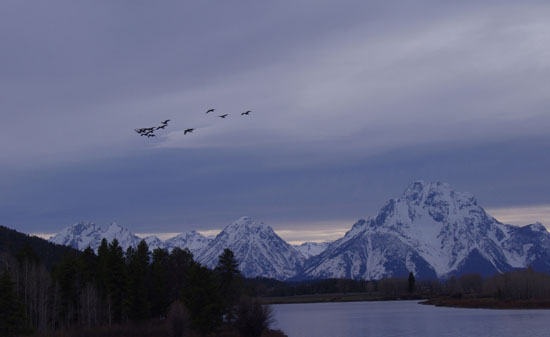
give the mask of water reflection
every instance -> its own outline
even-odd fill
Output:
[[[290,337],[415,337],[462,337],[467,336],[486,337],[519,337],[523,336],[536,337],[550,336],[548,325],[550,321],[550,310],[496,310],[445,308],[421,305],[414,301],[395,301],[389,302],[316,303],[312,304],[295,304],[273,305],[276,321],[275,326],[283,331]]]

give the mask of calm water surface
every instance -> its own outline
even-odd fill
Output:
[[[393,301],[387,302],[316,303],[312,304],[288,304],[272,305],[276,321],[274,326],[283,331],[290,337],[362,337],[366,336],[379,337],[464,337],[470,336],[479,337],[491,336],[500,337],[550,337],[550,310],[497,310],[475,309],[444,308],[417,304],[418,301]]]

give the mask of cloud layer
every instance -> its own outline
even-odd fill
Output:
[[[89,4],[58,0],[38,5],[6,0],[0,4],[0,98],[2,102],[0,133],[0,223],[29,231],[51,231],[85,218],[99,222],[118,221],[139,232],[175,232],[191,229],[215,229],[246,213],[289,230],[311,230],[321,221],[349,220],[374,214],[387,198],[397,196],[411,180],[446,180],[459,189],[474,192],[490,208],[526,207],[549,202],[548,151],[550,52],[550,5],[542,1],[463,2],[449,5],[436,1],[378,3],[370,2],[297,1],[290,3],[192,3],[104,2]],[[167,118],[173,122],[159,140],[143,140],[132,129],[156,124]],[[225,121],[203,113],[208,107],[231,115]],[[194,134],[183,136],[184,128],[196,127]],[[240,117],[239,112],[253,110],[249,117]]]

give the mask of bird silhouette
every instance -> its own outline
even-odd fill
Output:
[[[217,116],[221,118],[225,118],[229,115],[227,114],[225,114],[223,115],[222,115]]]
[[[170,120],[166,120],[162,122],[162,124],[167,125]]]
[[[243,112],[242,111],[241,116],[244,115],[250,115],[248,114],[252,111],[249,110],[245,112]]]
[[[156,137],[156,135],[154,134],[148,134],[147,136],[148,138],[152,137]]]
[[[166,124],[156,127],[156,130],[162,129],[166,128],[167,124]]]
[[[188,133],[192,133],[194,130],[194,128],[189,128],[184,130],[184,135],[186,135]]]
[[[207,114],[211,112],[214,112],[216,110],[214,109],[210,109],[206,111],[206,115]]]

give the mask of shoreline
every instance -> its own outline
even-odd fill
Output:
[[[364,293],[332,293],[328,294],[299,295],[293,296],[271,297],[262,297],[261,300],[263,304],[295,304],[318,303],[356,302],[392,301],[407,300],[425,300],[427,297],[415,296],[390,297],[378,296],[372,296],[372,294]]]
[[[531,310],[550,309],[550,299],[530,300],[501,300],[493,298],[468,298],[462,299],[450,297],[442,297],[426,299],[426,297],[416,296],[389,297],[375,296],[363,293],[333,293],[329,294],[299,295],[294,296],[272,297],[265,297],[261,298],[262,303],[267,304],[298,304],[321,303],[369,302],[382,301],[399,301],[416,300],[423,305],[432,305],[438,307],[443,307],[473,309],[523,310]]]
[[[550,309],[550,299],[530,300],[501,300],[493,298],[472,298],[460,299],[449,297],[440,297],[438,298],[429,299],[418,303],[424,305],[432,305],[438,307],[467,308],[465,309],[485,309],[508,310],[533,310]]]

